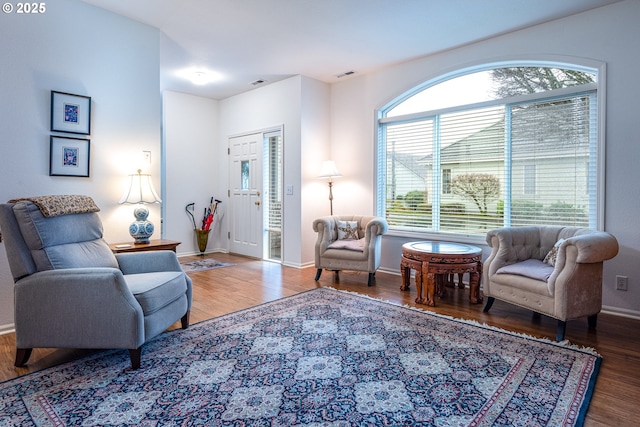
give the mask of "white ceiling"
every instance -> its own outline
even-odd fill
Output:
[[[250,83],[262,78],[268,84],[299,74],[330,83],[338,81],[338,75],[348,71],[355,71],[359,75],[384,67],[613,3],[620,0],[83,0],[83,1],[158,28],[161,32],[161,89],[188,93],[217,99],[221,99],[256,88]],[[220,80],[199,87],[180,75],[181,71],[197,69],[220,74]]]

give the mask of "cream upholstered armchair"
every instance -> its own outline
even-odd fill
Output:
[[[618,249],[617,239],[608,233],[584,228],[552,226],[527,226],[489,230],[485,239],[493,251],[483,265],[483,292],[488,298],[484,311],[488,312],[496,298],[551,317],[558,320],[556,340],[563,341],[566,329],[566,321],[587,316],[589,327],[595,328],[598,314],[602,306],[602,292],[603,262],[616,256]]]
[[[91,198],[84,196],[45,196],[0,204],[0,222],[10,268],[14,279],[16,351],[15,366],[22,366],[27,363],[33,348],[54,348],[129,349],[132,369],[140,368],[141,346],[179,320],[183,329],[188,327],[192,295],[192,282],[182,269],[173,251],[153,251],[133,253],[113,254],[102,237],[103,227],[97,213],[98,209]]]
[[[342,215],[344,216],[329,216],[316,219],[313,224],[313,228],[318,234],[315,249],[315,265],[317,269],[315,280],[319,280],[323,269],[334,270],[337,274],[338,270],[351,270],[368,272],[368,286],[371,286],[376,271],[380,265],[381,253],[381,236],[388,231],[388,223],[383,217],[368,216]]]

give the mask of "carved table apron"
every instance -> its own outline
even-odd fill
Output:
[[[470,273],[470,293],[469,297],[472,304],[477,304],[483,302],[479,291],[480,279],[482,272],[482,252],[480,248],[470,245],[448,242],[426,241],[405,243],[402,247],[401,269],[402,281],[401,290],[408,290],[410,285],[410,269],[416,270],[415,276],[417,293],[416,303],[435,306],[435,294],[443,292],[444,278],[457,273],[459,276],[465,273]],[[460,278],[459,286],[464,287]],[[425,294],[423,298],[423,284],[425,288]],[[437,284],[441,289],[435,289]]]

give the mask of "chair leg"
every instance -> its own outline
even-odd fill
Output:
[[[564,340],[564,337],[566,329],[566,322],[564,321],[558,320],[556,336],[556,341],[560,342]]]
[[[14,365],[17,367],[21,367],[25,366],[32,352],[32,348],[27,348],[25,349],[21,348],[17,348],[16,351],[16,356]]]
[[[189,325],[190,310],[189,312],[189,309],[181,319],[181,325],[182,329],[187,329]]]
[[[369,273],[368,276],[368,285],[369,287],[372,286],[375,274],[375,272],[373,273]]]
[[[485,307],[484,306],[483,312],[488,312],[491,308],[495,300],[495,298],[493,297],[488,297],[487,300]]]
[[[589,316],[588,315],[587,321],[588,319],[588,327],[593,330],[596,329],[597,323],[597,314]]]
[[[322,271],[322,269],[317,269],[316,275],[314,280],[317,281],[318,281],[321,275]]]
[[[131,364],[133,370],[136,370],[140,368],[141,358],[141,347],[140,347],[136,349],[129,349]]]

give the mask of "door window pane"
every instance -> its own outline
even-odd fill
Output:
[[[241,162],[241,189],[244,190],[249,190],[250,177],[249,168],[249,162],[250,161],[246,160]]]

